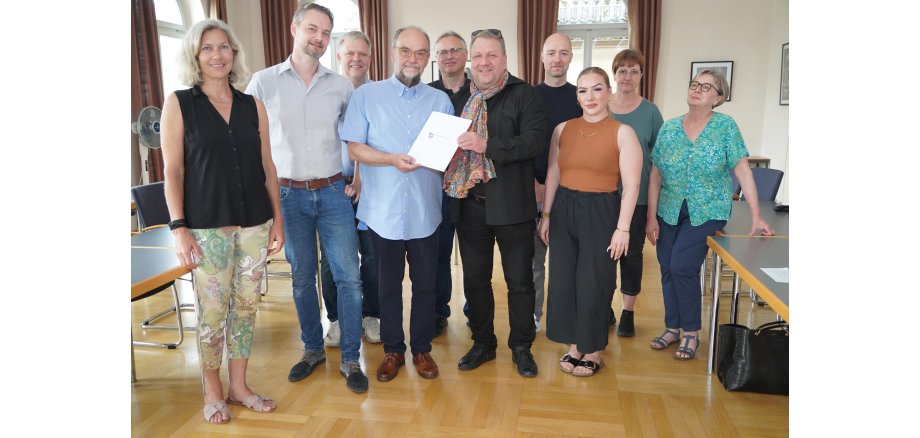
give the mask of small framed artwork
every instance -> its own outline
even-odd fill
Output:
[[[701,70],[708,69],[722,73],[728,82],[730,90],[728,96],[726,97],[726,101],[731,101],[732,77],[733,65],[733,61],[706,61],[702,62],[691,62],[691,71],[690,82]]]
[[[789,105],[789,43],[782,44],[781,61],[781,74],[780,76],[781,80],[780,84],[779,103],[781,105]]]

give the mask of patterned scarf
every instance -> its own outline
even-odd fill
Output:
[[[469,190],[479,182],[487,182],[491,179],[497,177],[494,165],[491,159],[486,158],[484,153],[458,149],[451,160],[444,174],[444,189],[447,195],[456,198],[467,198]],[[479,91],[474,81],[469,82],[471,95],[463,109],[460,117],[472,120],[469,131],[474,132],[488,140],[487,122],[488,118],[488,107],[486,101],[504,89],[509,75],[507,70],[497,83],[484,91]]]

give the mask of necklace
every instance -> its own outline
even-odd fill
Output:
[[[602,131],[611,118],[608,116],[601,125],[599,129],[594,132],[589,134],[585,134],[581,127],[579,127],[579,131],[582,136],[585,137],[591,137]],[[585,120],[584,122],[589,123],[590,123]]]
[[[232,97],[230,100],[226,100],[226,101],[216,99],[209,96],[208,98],[213,102],[218,103],[224,104],[231,103],[232,101]]]

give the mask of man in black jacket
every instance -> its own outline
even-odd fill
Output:
[[[494,302],[491,280],[493,265],[493,248],[497,240],[507,287],[510,330],[508,341],[518,372],[525,377],[537,376],[537,367],[530,350],[535,336],[533,313],[535,292],[531,269],[534,246],[536,207],[534,188],[534,161],[541,153],[546,127],[546,117],[543,100],[534,87],[507,73],[507,57],[501,31],[490,29],[473,33],[470,49],[472,65],[472,79],[478,93],[472,95],[469,87],[461,88],[451,99],[458,114],[477,111],[476,94],[482,94],[486,132],[466,132],[457,139],[462,150],[480,153],[494,166],[494,176],[472,186],[464,198],[450,198],[451,216],[456,223],[463,268],[465,294],[470,307],[470,323],[474,345],[457,366],[462,370],[471,370],[494,358],[498,342],[494,332]]]

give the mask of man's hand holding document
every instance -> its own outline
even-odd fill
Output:
[[[469,128],[471,120],[433,111],[409,151],[409,155],[415,158],[416,162],[426,167],[443,172],[447,167],[458,147],[457,138]]]

